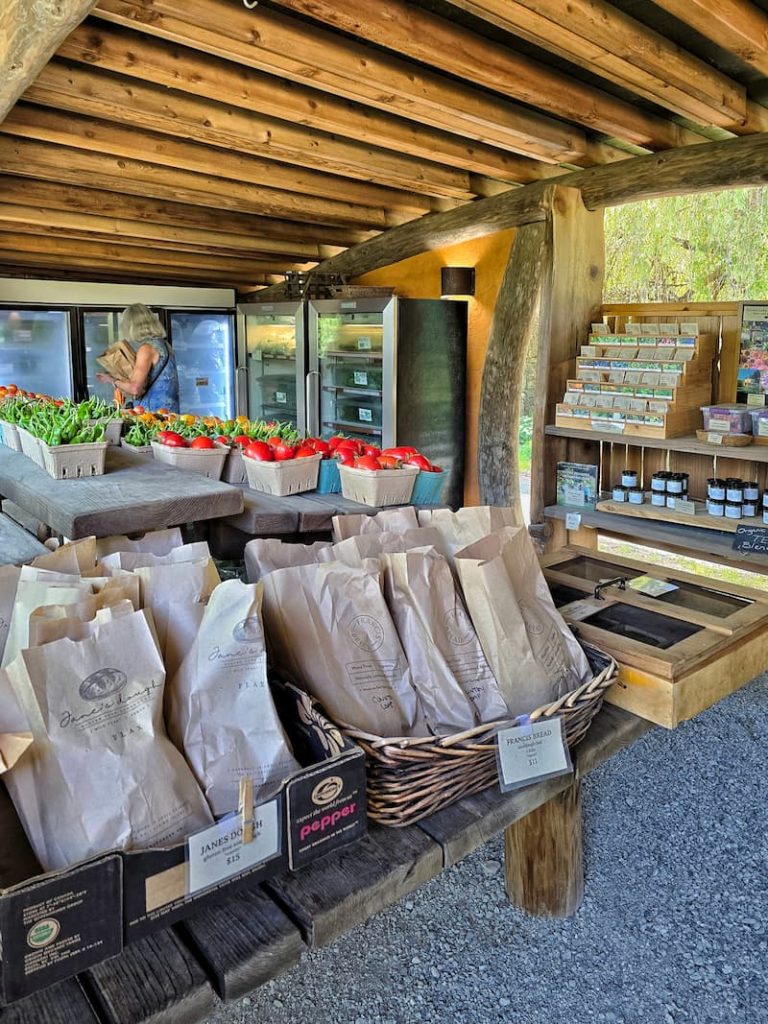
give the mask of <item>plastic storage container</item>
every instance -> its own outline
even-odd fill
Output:
[[[404,505],[410,502],[416,478],[420,472],[417,467],[405,466],[399,469],[374,471],[339,465],[342,495],[347,499],[373,507]]]
[[[246,469],[248,486],[253,489],[278,496],[285,496],[315,489],[317,484],[320,465],[322,457],[319,453],[305,458],[287,460],[282,462],[263,462],[248,458],[242,459]]]
[[[752,417],[747,406],[739,404],[721,404],[701,407],[705,431],[735,434],[747,434],[752,433]]]
[[[337,461],[333,459],[325,459],[321,461],[316,491],[320,494],[336,494],[341,493],[341,483],[339,471],[339,465]]]
[[[43,467],[50,476],[57,480],[70,479],[103,475],[105,471],[106,452],[109,445],[107,441],[53,446],[40,442]]]
[[[168,464],[178,469],[194,472],[213,480],[220,480],[225,462],[230,451],[225,445],[218,445],[213,449],[196,449],[168,446],[152,440],[151,445],[154,458],[160,462]]]
[[[439,504],[444,484],[447,477],[447,471],[431,472],[421,470],[416,479],[411,497],[411,504],[422,505]]]

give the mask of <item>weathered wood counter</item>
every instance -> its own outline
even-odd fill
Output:
[[[552,801],[579,788],[569,776],[551,779],[505,796],[494,788],[465,799],[414,826],[399,829],[371,826],[369,834],[360,842],[303,869],[245,889],[200,912],[180,924],[127,947],[122,954],[78,976],[0,1010],[0,1024],[150,1024],[189,1024],[206,1019],[214,1007],[214,989],[223,1000],[236,1000],[298,963],[306,949],[325,945],[414,890],[515,822],[523,824]],[[621,709],[606,706],[597,716],[588,735],[575,754],[577,777],[583,776],[653,727]]]
[[[56,481],[24,455],[0,446],[0,494],[65,537],[75,539],[91,535],[102,537],[114,534],[133,533],[236,514],[243,510],[243,493],[238,488],[136,456],[119,448],[110,448],[107,454],[107,471],[103,476]]]

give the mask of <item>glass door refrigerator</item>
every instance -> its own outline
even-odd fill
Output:
[[[340,432],[385,447],[411,444],[448,472],[443,500],[454,507],[462,505],[464,475],[467,302],[457,301],[390,298],[348,300],[312,300],[309,304],[308,430],[326,437]]]
[[[169,309],[165,311],[168,336],[176,358],[179,379],[180,407],[182,411],[202,416],[213,415],[226,419],[235,416],[235,349],[234,312],[229,310],[210,310],[198,311]]]
[[[293,423],[302,433],[307,429],[306,399],[308,388],[306,356],[306,304],[302,302],[280,302],[276,303],[248,303],[238,307],[239,326],[238,409],[253,419],[273,420]]]
[[[96,382],[96,373],[104,372],[95,359],[120,339],[119,326],[120,310],[106,308],[102,309],[80,309],[80,331],[82,336],[87,393],[89,397],[96,396],[108,402],[113,401],[114,387],[110,384]]]
[[[70,322],[68,309],[42,308],[0,308],[0,383],[15,385],[30,392],[55,396],[74,397],[74,380]]]

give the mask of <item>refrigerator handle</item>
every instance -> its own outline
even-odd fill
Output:
[[[306,399],[306,429],[309,434],[319,436],[320,432],[317,383],[319,383],[320,377],[319,371],[312,370],[308,372],[305,379]],[[313,379],[317,377],[317,382]]]
[[[248,406],[248,369],[245,365],[236,367],[236,415],[249,415]]]

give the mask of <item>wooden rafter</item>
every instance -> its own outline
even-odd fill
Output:
[[[452,133],[553,163],[597,159],[584,134],[576,128],[392,56],[346,40],[315,26],[310,33],[296,20],[260,6],[251,11],[225,0],[102,0],[94,15],[284,78]]]
[[[254,132],[261,121],[265,131],[274,132],[274,122],[287,123],[296,131],[302,126],[414,158],[508,181],[526,183],[558,172],[556,167],[443,131],[342,99],[258,72],[240,64],[104,23],[83,24],[65,40],[57,53],[60,57],[119,74],[122,88],[128,90],[126,79],[139,80],[215,102],[219,121],[197,126],[202,139],[206,130],[227,133],[231,116],[245,110],[257,116]],[[48,67],[34,84],[36,97],[46,82]],[[624,154],[614,149],[617,160]]]
[[[727,128],[743,123],[746,118],[746,91],[742,86],[604,0],[494,0],[449,0],[452,4],[659,104],[702,124]],[[680,0],[682,6],[697,6],[685,0]]]
[[[402,191],[350,180],[304,168],[290,167],[261,158],[180,140],[99,120],[19,103],[9,115],[1,129],[3,133],[26,139],[34,139],[120,157],[130,157],[162,166],[212,175],[227,181],[275,188],[301,196],[352,203],[387,210],[392,223],[408,220],[430,210],[438,200]]]
[[[433,67],[439,67],[464,79],[509,96],[555,116],[567,118],[584,126],[641,146],[658,149],[681,145],[691,136],[672,122],[648,113],[625,101],[558,71],[549,68],[504,46],[467,31],[432,13],[409,5],[405,0],[384,0],[361,7],[359,0],[277,0],[280,6],[318,20]]]
[[[761,185],[768,183],[768,132],[633,158],[623,163],[620,175],[616,168],[596,167],[571,173],[548,183],[537,183],[443,213],[430,215],[381,234],[318,265],[318,271],[338,273],[354,277],[432,249],[486,236],[500,230],[541,219],[550,205],[553,187],[562,186],[580,189],[585,205],[591,209],[661,196],[736,186]]]
[[[98,264],[98,279],[119,274],[123,279],[161,282],[213,284],[233,287],[260,286],[272,284],[275,280],[275,275],[255,272],[239,278],[234,271],[222,271],[210,269],[170,267],[160,262],[150,261],[146,263],[126,262],[115,259],[99,259]],[[42,273],[49,277],[66,277],[69,272],[75,272],[80,279],[94,280],[94,258],[89,256],[65,256],[20,252],[13,249],[0,249],[0,265],[3,269],[3,276],[36,276]]]
[[[65,2],[54,0],[39,0],[35,3],[25,0],[4,0],[2,14],[2,31],[0,35],[0,122],[50,58],[64,38],[84,19],[96,4],[96,0],[69,0]]]
[[[5,202],[20,205],[33,205],[45,210],[70,212],[87,217],[93,214],[113,219],[134,221],[153,230],[167,225],[206,231],[222,232],[235,236],[265,237],[276,243],[283,242],[304,246],[315,245],[321,254],[324,249],[345,248],[373,236],[373,232],[309,223],[299,223],[221,209],[153,199],[120,191],[106,191],[96,188],[87,188],[44,180],[0,175],[0,196]]]
[[[120,157],[27,139],[7,137],[0,145],[0,172],[37,179],[85,186],[109,191],[275,218],[284,218],[291,221],[383,230],[390,225],[385,209],[326,199],[320,200],[296,193],[218,178],[211,175],[148,163],[140,159]]]
[[[705,37],[713,41],[762,73],[768,76],[768,15],[749,0],[655,0],[656,4]]]
[[[417,193],[463,199],[474,198],[476,188],[483,189],[483,179],[472,181],[469,172],[343,139],[187,94],[169,94],[167,88],[117,76],[69,63],[51,61],[24,96],[24,100],[52,108],[108,120],[186,140],[190,139],[236,152]],[[275,174],[294,174],[280,167]]]

